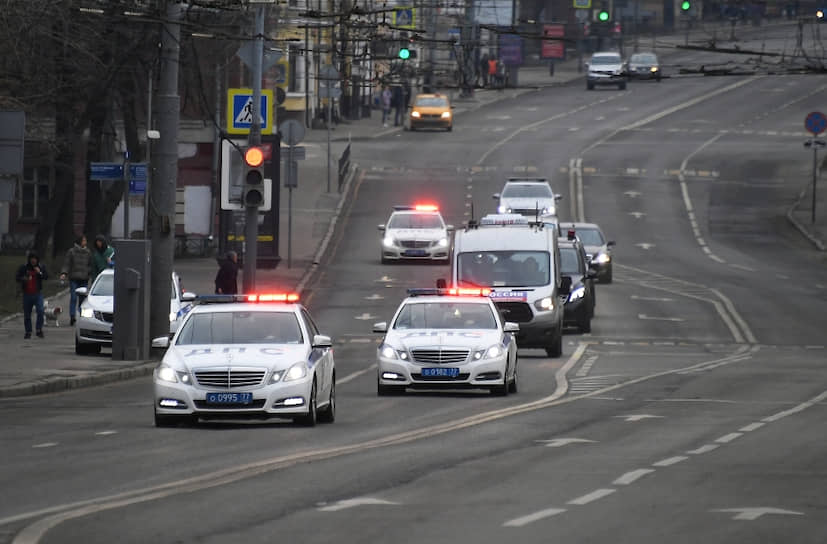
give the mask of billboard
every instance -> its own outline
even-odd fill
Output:
[[[511,26],[514,19],[513,0],[475,0],[473,6],[474,19],[477,24],[483,25],[506,26]]]

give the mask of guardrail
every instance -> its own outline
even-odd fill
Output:
[[[349,142],[338,161],[338,192],[342,193],[342,188],[349,170],[350,168],[351,144]]]

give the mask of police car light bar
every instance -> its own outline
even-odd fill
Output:
[[[299,298],[298,294],[292,293],[277,293],[273,294],[253,294],[247,295],[247,302],[298,302]]]
[[[435,212],[439,210],[438,206],[431,204],[418,204],[413,207],[417,211],[431,211]]]
[[[407,290],[408,295],[412,297],[421,296],[469,296],[486,297],[490,295],[492,289],[484,288],[412,288]]]
[[[238,303],[251,302],[284,302],[289,303],[298,302],[299,298],[298,294],[292,293],[277,293],[273,294],[224,294],[202,295],[197,296],[194,300],[194,304]]]

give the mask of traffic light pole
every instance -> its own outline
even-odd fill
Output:
[[[251,112],[252,118],[248,143],[250,147],[261,145],[261,96],[264,32],[264,5],[258,5],[256,9],[255,26],[255,43],[252,72],[252,97]],[[243,292],[248,293],[254,292],[256,287],[256,276],[258,232],[258,206],[246,206],[244,254],[243,267]]]

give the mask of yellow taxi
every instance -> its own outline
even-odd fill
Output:
[[[452,131],[452,124],[453,116],[449,99],[446,95],[440,94],[419,94],[416,98],[411,108],[409,115],[409,129],[412,131],[422,128],[443,128],[448,131]]]

